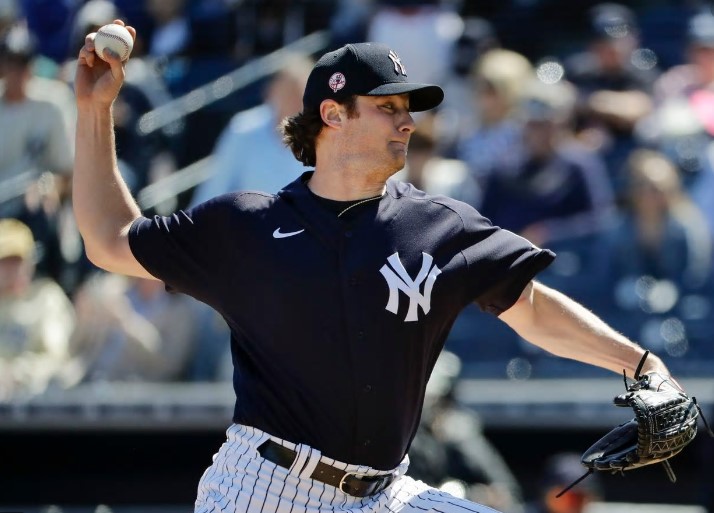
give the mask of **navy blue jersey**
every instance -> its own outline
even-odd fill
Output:
[[[555,257],[550,251],[541,250],[519,236],[496,227],[467,205],[445,197],[429,196],[407,184],[390,180],[383,198],[359,205],[347,222],[319,202],[306,187],[309,172],[275,195],[247,192],[225,195],[170,217],[141,218],[132,225],[129,239],[134,256],[149,272],[175,290],[191,295],[220,311],[230,327],[236,398],[234,421],[254,426],[281,438],[310,445],[337,460],[385,469],[394,468],[405,455],[418,426],[427,380],[457,314],[472,301],[496,315],[514,304],[526,284]]]

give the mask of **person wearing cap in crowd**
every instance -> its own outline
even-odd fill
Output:
[[[679,102],[684,101],[690,112],[695,123],[700,126],[710,139],[714,136],[714,16],[710,11],[702,11],[691,17],[688,22],[686,40],[686,53],[687,61],[666,71],[654,84],[654,97],[658,108],[662,109]]]
[[[12,26],[17,21],[19,10],[16,0],[0,0],[0,37],[2,37]]]
[[[600,151],[606,161],[611,180],[618,193],[623,183],[621,168],[627,155],[635,146],[634,128],[639,121],[651,113],[653,107],[651,98],[652,86],[659,74],[655,58],[647,58],[647,53],[636,54],[640,39],[636,14],[629,8],[619,3],[601,3],[588,10],[590,34],[586,50],[573,56],[566,60],[566,78],[576,86],[579,96],[577,107],[577,131],[587,143]]]
[[[542,478],[539,484],[538,499],[534,503],[527,505],[525,513],[584,513],[588,505],[594,502],[603,500],[602,486],[598,475],[594,474],[588,479],[584,480],[561,496],[557,497],[565,488],[582,476],[583,468],[579,455],[574,453],[558,453],[548,458],[544,465]]]
[[[35,242],[29,227],[16,219],[5,218],[0,220],[0,399],[9,398],[16,394],[30,394],[42,392],[68,359],[70,352],[70,338],[75,325],[75,318],[72,304],[58,284],[47,278],[34,278],[34,262]]]
[[[410,138],[409,149],[406,160],[406,166],[394,177],[398,179],[410,183],[417,188],[433,195],[445,195],[471,204],[476,203],[481,196],[481,190],[479,184],[474,178],[465,162],[454,158],[445,158],[438,150],[438,128],[439,120],[432,111],[422,116],[417,123],[415,131]]]
[[[454,45],[461,33],[464,24],[456,8],[438,0],[379,0],[374,2],[373,11],[368,23],[366,36],[369,41],[379,41],[386,44],[401,56],[410,66],[409,72],[412,79],[418,82],[429,82],[440,80],[448,74],[451,66]]]
[[[0,42],[0,75],[4,78],[0,103],[0,131],[3,135],[0,141],[0,182],[14,178],[27,171],[34,171],[38,177],[41,172],[47,170],[61,177],[68,177],[72,170],[72,154],[70,140],[62,113],[53,102],[33,98],[28,95],[28,84],[32,77],[31,65],[35,54],[35,44],[32,36],[24,26],[18,24],[9,29]],[[6,201],[0,205],[0,215],[16,217],[23,212],[22,200]]]
[[[210,176],[194,190],[191,203],[196,205],[221,194],[239,190],[256,190],[273,193],[281,189],[284,184],[298,176],[304,171],[303,165],[295,159],[283,143],[279,125],[284,118],[299,112],[302,101],[302,93],[314,62],[302,55],[296,54],[288,57],[283,68],[271,77],[265,87],[263,104],[237,113],[223,131],[212,154]]]
[[[515,115],[526,85],[535,77],[534,68],[528,59],[522,54],[503,48],[493,48],[482,54],[473,64],[470,76],[472,93],[478,114],[478,120],[472,130],[461,134],[456,146],[456,157],[466,162],[474,179],[482,186],[491,173],[506,166],[515,164],[519,159],[523,150],[521,142],[521,127]],[[473,200],[467,201],[478,208],[479,204]]]
[[[658,146],[676,165],[684,186],[694,202],[704,215],[711,235],[714,236],[714,153],[711,149],[714,135],[714,16],[710,10],[703,10],[690,18],[687,27],[686,50],[687,62],[667,70],[654,85],[657,110],[650,123],[656,133]]]
[[[55,99],[63,97],[57,93],[58,86],[48,79],[40,79],[32,74],[32,66],[36,53],[36,46],[32,35],[23,24],[15,24],[0,40],[0,74],[3,78],[0,88],[0,184],[0,217],[20,218],[30,227],[40,247],[37,264],[38,271],[60,281],[67,255],[61,248],[58,233],[62,224],[59,220],[62,214],[62,200],[67,197],[72,169],[72,147],[68,129],[68,120]],[[50,83],[54,84],[48,88],[43,86]]]
[[[524,86],[525,91],[514,116],[521,123],[520,134],[522,151],[514,162],[501,163],[488,177],[485,183],[480,211],[495,224],[518,233],[538,245],[552,244],[556,241],[599,233],[606,227],[614,211],[613,192],[603,160],[599,155],[577,141],[572,130],[573,112],[576,93],[573,85],[565,81],[547,84],[535,79]]]
[[[103,61],[94,54],[93,35],[89,34],[80,53],[75,83],[78,107],[74,193],[74,211],[91,260],[107,271],[163,281],[173,291],[189,294],[221,312],[230,327],[236,406],[226,440],[199,482],[195,512],[268,513],[347,511],[351,513],[488,512],[490,508],[435,489],[408,476],[408,450],[418,426],[427,380],[458,313],[473,301],[545,350],[632,376],[645,353],[574,301],[533,280],[554,259],[553,253],[493,225],[470,206],[443,196],[431,196],[391,177],[404,166],[409,140],[416,127],[411,113],[434,109],[444,99],[440,86],[408,81],[407,66],[393,49],[379,43],[350,44],[322,55],[313,68],[306,83],[301,112],[283,121],[284,139],[296,158],[311,169],[275,193],[239,192],[223,195],[170,216],[143,217],[116,168],[111,106],[123,81],[123,63],[107,52]],[[658,357],[648,357],[643,372],[670,373]]]
[[[494,25],[489,20],[480,17],[469,17],[464,20],[462,33],[453,44],[450,70],[439,80],[445,92],[444,102],[439,106],[436,130],[434,134],[437,145],[437,151],[447,157],[454,157],[457,150],[456,146],[463,135],[475,132],[481,124],[481,112],[477,94],[474,94],[472,72],[480,58],[489,51],[501,47]]]
[[[685,55],[687,62],[671,68],[664,73],[654,84],[655,101],[660,104],[671,98],[682,97],[689,97],[701,90],[711,89],[714,82],[714,14],[706,9],[696,14],[689,19],[687,26]],[[711,118],[701,120],[711,122]],[[714,136],[714,127],[710,133]]]

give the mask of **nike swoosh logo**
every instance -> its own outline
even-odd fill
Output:
[[[280,232],[280,228],[277,228],[273,233],[273,238],[278,239],[290,237],[301,233],[304,232],[304,229],[292,232]]]

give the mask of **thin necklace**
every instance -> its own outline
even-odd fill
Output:
[[[362,200],[349,206],[340,212],[337,216],[338,218],[344,214],[346,212],[352,208],[365,203],[368,202],[382,198],[384,194],[380,194],[380,195]]]

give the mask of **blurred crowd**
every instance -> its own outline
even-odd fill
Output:
[[[471,204],[496,223],[560,254],[541,279],[584,303],[625,334],[663,355],[674,370],[696,376],[714,362],[714,304],[712,244],[714,215],[714,18],[709,3],[693,1],[606,3],[546,0],[473,2],[450,0],[263,0],[0,0],[0,398],[100,380],[175,381],[219,381],[231,377],[227,327],[219,316],[193,299],[168,293],[161,283],[102,274],[88,262],[72,215],[71,188],[75,110],[72,85],[76,55],[86,34],[118,17],[139,29],[126,81],[114,108],[119,169],[135,195],[201,160],[208,161],[207,179],[175,192],[174,206],[185,209],[220,193],[243,189],[277,190],[305,170],[282,145],[277,127],[281,119],[301,109],[301,93],[315,55],[291,55],[277,72],[230,91],[156,129],[147,129],[142,120],[204,85],[318,30],[328,35],[329,48],[364,39],[386,42],[402,57],[411,80],[442,84],[447,100],[435,113],[417,115],[407,165],[398,176],[429,192],[449,195]],[[517,336],[473,308],[460,317],[447,345],[472,369],[477,368],[490,377],[522,378],[564,375],[563,364],[526,346]]]
[[[119,168],[135,195],[209,156],[207,179],[176,192],[172,205],[185,209],[224,192],[247,189],[275,192],[305,170],[282,144],[277,128],[282,118],[300,110],[303,87],[316,55],[291,55],[277,73],[258,79],[151,131],[141,120],[204,85],[318,30],[327,34],[330,48],[364,39],[388,43],[401,57],[412,81],[440,83],[446,91],[445,103],[434,113],[417,115],[406,166],[397,177],[431,193],[448,195],[471,204],[496,223],[558,253],[559,257],[539,278],[584,303],[626,335],[661,354],[680,376],[710,375],[714,359],[714,259],[714,17],[709,2],[691,0],[630,1],[625,4],[558,0],[298,0],[0,0],[0,401],[100,381],[223,381],[232,373],[227,328],[219,315],[189,297],[168,293],[161,282],[103,274],[88,262],[71,212],[71,189],[75,111],[72,85],[76,55],[88,33],[118,17],[139,29],[125,84],[113,108]],[[412,470],[424,479],[507,511],[523,498],[512,474],[480,432],[479,420],[453,400],[453,385],[462,365],[484,377],[558,377],[574,371],[564,363],[541,353],[474,307],[460,317],[446,346],[455,353],[440,361],[414,451]],[[551,462],[535,512],[575,513],[600,496],[595,482],[554,504],[553,491],[574,478],[573,455],[560,455]]]

